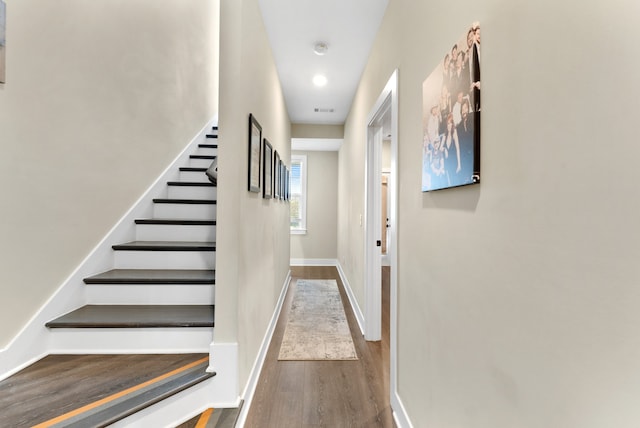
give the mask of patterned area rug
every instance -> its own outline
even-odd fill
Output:
[[[336,280],[298,280],[278,358],[280,360],[358,360],[337,285]]]

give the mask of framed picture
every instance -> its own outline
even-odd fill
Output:
[[[284,190],[286,173],[285,172],[285,166],[281,159],[279,164],[280,184],[280,190],[279,188],[280,199],[283,200],[284,198]]]
[[[273,178],[272,180],[273,164],[273,150],[271,145],[265,137],[263,141],[263,198],[268,199],[272,198]]]
[[[277,151],[274,151],[273,168],[273,196],[276,200],[280,198],[280,157]]]
[[[289,167],[285,167],[285,172],[286,170],[285,177],[284,201],[289,201],[289,196],[290,176],[290,172],[288,168]]]
[[[251,113],[249,116],[249,128],[248,151],[248,191],[258,193],[260,192],[261,175],[260,163],[261,157],[262,129],[259,123]]]
[[[5,83],[5,73],[6,65],[5,61],[6,55],[5,48],[6,50],[6,3],[2,0],[0,0],[0,83]]]
[[[422,153],[422,191],[425,192],[480,183],[480,116],[481,112],[480,93],[480,23],[474,23],[455,42],[450,50],[436,68],[423,83],[423,112],[422,116],[423,128]]]

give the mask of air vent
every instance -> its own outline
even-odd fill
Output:
[[[314,112],[319,113],[332,113],[334,112],[334,108],[316,108],[315,107]]]

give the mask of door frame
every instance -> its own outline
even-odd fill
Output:
[[[397,249],[398,178],[398,70],[396,69],[392,74],[367,117],[367,134],[365,173],[365,301],[365,340],[380,340],[381,332],[381,260],[380,249],[376,245],[381,229],[380,197],[381,189],[380,183],[381,169],[380,162],[381,140],[376,142],[376,128],[380,126],[379,120],[386,114],[391,114],[391,156],[388,187],[389,195],[389,238],[387,245],[391,273],[390,278],[390,385],[391,403],[394,404],[397,391],[397,269],[398,264]]]

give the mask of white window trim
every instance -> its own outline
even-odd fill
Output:
[[[290,227],[291,234],[299,235],[303,235],[307,233],[307,212],[306,208],[307,202],[307,155],[291,155],[291,162],[298,161],[301,165],[300,169],[301,181],[300,215],[301,219],[301,226],[297,228]]]

